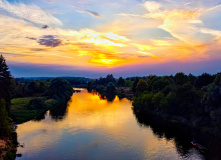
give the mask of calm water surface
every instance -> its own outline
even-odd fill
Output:
[[[23,124],[19,125],[17,130],[18,136],[18,141],[25,144],[24,148],[19,147],[17,153],[21,153],[23,157],[17,157],[17,160],[41,160],[45,159],[50,160],[69,160],[73,159],[86,160],[92,159],[119,160],[160,159],[176,160],[179,159],[203,159],[203,157],[199,151],[194,148],[189,148],[184,154],[177,146],[176,139],[172,137],[168,139],[155,133],[151,127],[140,124],[133,113],[131,101],[124,99],[120,100],[116,97],[113,102],[107,102],[107,100],[102,100],[97,94],[89,93],[85,90],[80,93],[74,93],[70,101],[66,110],[60,111],[48,111],[46,114],[35,121],[30,121]]]

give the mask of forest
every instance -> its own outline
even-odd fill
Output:
[[[163,76],[161,77],[153,75],[148,76],[139,80],[136,86],[136,92],[134,96],[133,101],[134,111],[140,114],[149,115],[155,115],[160,117],[168,121],[174,122],[206,131],[215,135],[220,136],[221,124],[221,73],[219,73],[212,75],[205,73],[196,77],[191,74],[187,75],[181,72],[173,76]]]

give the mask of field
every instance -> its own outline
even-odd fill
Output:
[[[54,105],[56,105],[56,101],[52,99],[46,100],[45,103],[45,107],[42,109],[30,109],[28,108],[29,104],[32,99],[40,98],[45,99],[41,97],[27,97],[25,98],[15,98],[11,100],[11,112],[13,120],[16,124],[18,124],[23,123],[32,119],[42,114]]]

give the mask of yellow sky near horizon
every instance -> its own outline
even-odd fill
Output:
[[[132,6],[127,0],[127,3],[105,1],[111,7],[104,12],[98,2],[91,5],[94,10],[99,10],[103,15],[88,9],[83,10],[81,5],[90,4],[89,1],[78,2],[71,8],[66,5],[73,3],[67,0],[64,5],[67,9],[67,11],[56,6],[60,2],[54,1],[50,5],[45,2],[38,1],[19,3],[14,3],[10,1],[0,0],[0,33],[1,37],[0,42],[0,52],[10,61],[22,63],[74,66],[86,68],[86,67],[111,68],[136,64],[156,64],[164,62],[176,61],[181,62],[193,62],[202,61],[220,58],[220,54],[209,54],[220,49],[220,41],[221,33],[215,20],[220,19],[218,15],[220,6],[217,1],[196,3],[190,1],[180,2],[153,1],[139,2],[133,2],[134,5],[132,9],[125,10],[121,9],[123,5]],[[85,24],[89,25],[76,29],[74,24]],[[67,15],[71,9],[76,14]],[[209,22],[214,18],[214,28]],[[73,24],[72,20],[80,21]],[[89,26],[97,24],[95,28]],[[114,5],[116,9],[111,11]],[[85,15],[84,19],[80,18]],[[74,9],[78,8],[82,10]]]

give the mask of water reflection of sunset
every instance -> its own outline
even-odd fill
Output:
[[[102,100],[98,94],[94,93],[89,93],[84,90],[79,93],[74,93],[69,102],[66,116],[62,119],[57,121],[52,119],[48,111],[44,119],[38,122],[36,121],[32,121],[19,125],[18,128],[19,142],[25,143],[25,148],[18,148],[18,153],[24,154],[23,159],[42,159],[43,156],[48,158],[59,159],[59,155],[67,158],[65,159],[70,159],[74,157],[84,159],[90,158],[91,159],[97,159],[93,156],[99,155],[100,159],[115,159],[123,155],[129,158],[130,157],[141,159],[149,159],[163,156],[169,159],[177,159],[179,155],[176,150],[173,140],[167,140],[164,138],[159,139],[150,128],[140,126],[136,120],[131,109],[132,103],[128,100],[124,99],[120,100],[117,96],[113,102],[109,102],[106,100]],[[94,154],[91,153],[93,150]]]

